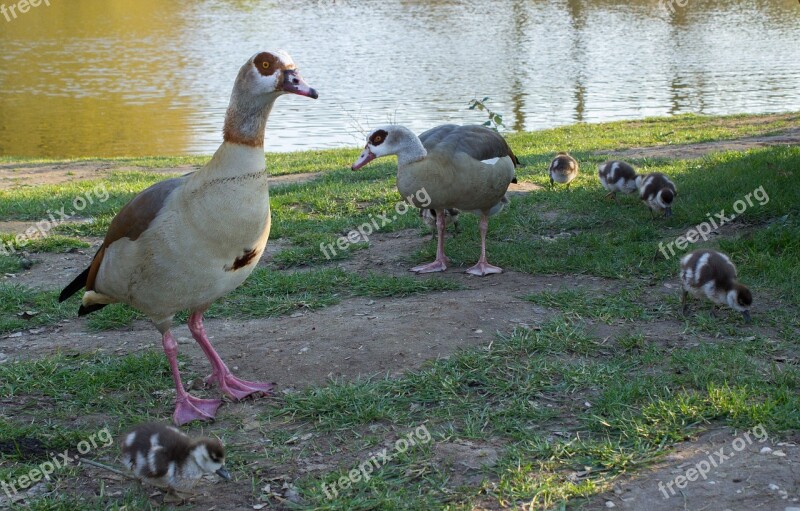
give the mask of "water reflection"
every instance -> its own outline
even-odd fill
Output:
[[[588,122],[690,112],[706,114],[800,110],[800,11],[795,0],[691,0],[673,13],[659,7],[659,0],[500,0],[487,4],[458,1],[403,0],[313,1],[202,0],[195,2],[72,0],[34,9],[10,22],[0,20],[0,155],[57,156],[211,153],[219,143],[222,120],[235,73],[248,56],[264,48],[285,48],[293,55],[306,79],[321,92],[318,102],[289,97],[281,99],[270,121],[267,150],[290,150],[362,144],[361,130],[388,122],[400,122],[420,131],[442,122],[482,123],[480,115],[465,108],[471,98],[490,96],[490,107],[502,113],[510,130],[536,129],[582,121]]]

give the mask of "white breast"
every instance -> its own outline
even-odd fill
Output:
[[[96,279],[97,291],[120,299],[145,313],[157,323],[182,310],[192,310],[208,304],[242,284],[255,267],[266,245],[270,227],[270,215],[267,175],[263,168],[263,153],[258,149],[256,160],[244,158],[227,158],[228,162],[239,163],[243,167],[206,168],[196,174],[169,196],[160,213],[136,241],[125,238],[118,240],[107,249]],[[255,251],[249,263],[238,269],[232,269],[236,260],[250,250]]]

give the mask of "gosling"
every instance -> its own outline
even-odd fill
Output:
[[[552,161],[549,168],[550,181],[551,189],[553,189],[555,182],[566,184],[566,189],[569,190],[570,184],[577,176],[579,172],[579,164],[575,158],[565,152],[559,152]]]
[[[445,214],[445,228],[453,224],[456,235],[459,231],[459,220],[460,210],[455,208],[447,208],[444,210]],[[424,223],[432,229],[436,229],[436,210],[423,208],[419,210],[419,214]]]
[[[208,438],[193,439],[174,427],[152,423],[146,423],[138,426],[128,433],[122,442],[122,461],[137,477],[156,486],[173,490],[184,491],[192,487],[203,475],[215,473],[228,481],[231,477],[225,466],[225,455],[223,445],[218,439]]]
[[[663,214],[665,218],[672,217],[672,207],[676,194],[676,188],[674,184],[668,177],[661,173],[656,172],[651,174],[637,176],[636,183],[641,199],[650,209],[653,215]]]
[[[636,181],[637,175],[635,169],[630,165],[621,161],[608,161],[598,166],[598,176],[603,187],[609,192],[604,198],[610,197],[618,203],[616,196],[617,192],[628,194],[635,192],[637,189]]]
[[[707,298],[715,304],[712,313],[716,316],[716,305],[726,305],[741,313],[746,323],[751,323],[750,309],[752,304],[752,295],[749,289],[737,281],[737,269],[728,256],[720,252],[707,249],[698,249],[684,256],[681,260],[681,280],[683,291],[681,300],[684,315],[688,314],[688,306],[687,299],[689,294],[697,298]]]

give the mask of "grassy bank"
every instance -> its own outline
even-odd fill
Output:
[[[518,299],[548,311],[549,321],[499,332],[489,345],[463,350],[393,378],[338,380],[254,403],[254,420],[235,416],[189,430],[213,432],[227,442],[234,481],[231,492],[277,509],[487,509],[529,504],[533,509],[577,508],[625,474],[641,472],[676,444],[712,424],[745,429],[761,424],[777,439],[800,431],[800,371],[797,365],[800,325],[800,148],[794,146],[718,152],[696,159],[626,158],[643,172],[664,172],[678,184],[673,218],[654,220],[635,197],[620,197],[620,205],[604,200],[595,167],[616,151],[643,146],[687,144],[774,134],[798,124],[800,113],[779,116],[680,117],[593,125],[577,125],[539,132],[509,134],[507,138],[523,164],[518,180],[543,188],[512,196],[509,209],[491,220],[488,249],[493,264],[532,276],[557,276],[564,285],[548,291],[518,291]],[[359,296],[385,301],[464,287],[450,272],[431,278],[394,275],[375,264],[339,265],[359,260],[365,244],[354,244],[330,261],[319,249],[370,219],[394,210],[400,198],[394,186],[395,163],[386,158],[357,173],[349,170],[358,149],[266,155],[272,175],[317,172],[313,180],[274,188],[271,193],[273,233],[282,248],[241,287],[209,310],[211,319],[253,320],[321,309]],[[142,420],[169,420],[173,399],[167,361],[156,349],[116,355],[66,352],[0,364],[0,482],[15,479],[48,458],[50,451],[68,449],[103,426],[117,433]],[[26,256],[0,256],[0,268],[6,273],[36,272],[41,254],[85,249],[101,237],[114,213],[141,189],[166,177],[144,169],[203,164],[205,157],[102,160],[125,168],[102,177],[54,185],[19,184],[0,191],[1,219],[34,223],[102,185],[109,197],[82,210],[82,221],[57,226],[57,233],[25,247]],[[681,316],[675,284],[679,254],[660,249],[719,211],[731,212],[749,194],[756,199],[699,246],[718,248],[729,254],[755,296],[754,325],[746,328],[730,310],[713,317],[709,305],[694,303],[691,316]],[[34,328],[53,328],[73,319],[78,299],[56,304],[58,281],[37,289],[9,280],[0,285],[0,333],[9,334]],[[130,485],[119,495],[99,491],[75,465],[56,474],[49,494],[34,498],[31,509],[159,509],[144,491]],[[431,435],[331,500],[326,490],[377,451],[423,426]],[[478,257],[477,219],[463,214],[462,233],[446,240],[453,268],[468,266]],[[582,173],[570,191],[548,189],[547,165],[555,152],[568,149],[581,163]],[[93,331],[121,331],[139,316],[125,306],[112,306],[88,318],[80,327]],[[428,234],[412,211],[383,227],[381,233]],[[467,477],[446,464],[442,452],[482,453]],[[409,266],[432,258],[436,247],[432,240],[403,255]],[[5,159],[0,165],[48,165],[54,162]],[[280,482],[290,482],[297,499],[284,500]],[[579,277],[602,281],[602,288],[581,287]],[[312,456],[324,470],[300,471]],[[114,449],[93,453],[113,464]],[[90,164],[98,160],[58,162],[59,166]],[[0,240],[13,247],[12,233],[0,233]],[[504,275],[489,277],[502,287]]]

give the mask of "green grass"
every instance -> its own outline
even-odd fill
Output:
[[[740,266],[742,281],[753,286],[777,289],[780,297],[800,305],[800,293],[793,283],[800,277],[797,252],[800,220],[800,176],[788,169],[800,168],[800,149],[792,147],[763,149],[744,153],[725,153],[694,161],[679,161],[644,167],[643,171],[662,171],[675,180],[679,192],[671,219],[652,219],[648,210],[633,196],[620,198],[621,205],[603,201],[603,192],[593,175],[584,175],[571,191],[538,191],[513,201],[508,211],[497,216],[489,231],[491,259],[495,264],[534,274],[585,274],[618,279],[638,277],[655,282],[677,275],[679,257],[693,248],[720,246]],[[770,200],[762,205],[756,200],[727,227],[726,236],[719,241],[701,241],[685,251],[670,252],[669,243],[721,210],[731,212],[735,202],[763,186]],[[478,240],[475,220],[468,215],[463,222],[464,233],[448,242],[448,254],[457,264],[475,260]],[[431,242],[415,259],[421,261],[432,257],[435,249]],[[788,172],[767,174],[757,171],[770,165]],[[543,172],[533,180],[544,186],[546,178]],[[659,250],[659,242],[663,246],[668,258]],[[763,246],[770,247],[770,252],[764,252]]]
[[[581,317],[596,319],[609,323],[616,319],[628,321],[641,320],[646,320],[654,316],[641,302],[643,295],[642,290],[622,290],[609,295],[599,296],[592,296],[584,290],[561,290],[555,292],[547,291],[530,295],[524,298],[535,304],[550,308],[556,308],[566,313]]]
[[[7,273],[15,273],[21,269],[22,269],[21,259],[19,257],[6,255],[0,255],[0,273],[4,274]]]
[[[111,415],[123,414],[130,417],[146,417],[156,401],[155,395],[170,386],[171,378],[166,361],[161,351],[153,350],[142,354],[119,357],[99,354],[79,355],[64,354],[42,359],[22,361],[0,365],[0,394],[7,398],[18,398],[22,396],[34,396],[61,402],[57,412],[66,416],[99,412]],[[138,395],[140,399],[132,398]]]
[[[58,303],[56,292],[34,290],[25,286],[12,284],[0,284],[0,333],[6,333],[51,324],[74,315],[75,311],[70,304],[70,302]]]
[[[53,453],[68,450],[73,454],[80,442],[95,440],[91,445],[92,458],[108,453],[115,440],[120,425],[124,428],[150,418],[153,411],[163,409],[171,399],[162,392],[169,387],[171,379],[164,355],[157,351],[149,351],[138,355],[119,357],[97,354],[61,354],[41,359],[10,362],[0,365],[0,394],[9,413],[0,415],[0,480],[11,481],[54,457]],[[59,475],[76,471],[73,464],[57,471]],[[92,424],[76,422],[77,417],[92,417]],[[123,416],[123,423],[117,422]]]
[[[596,125],[582,124],[534,133],[508,134],[508,141],[526,166],[517,171],[521,180],[547,187],[546,165],[556,151],[567,149],[580,160],[582,172],[570,191],[545,189],[513,197],[508,209],[491,220],[488,241],[489,260],[507,269],[537,275],[559,275],[570,282],[547,291],[518,290],[519,297],[546,309],[551,319],[530,329],[500,332],[489,345],[465,349],[397,377],[364,377],[351,381],[338,380],[283,395],[254,410],[260,426],[252,431],[243,427],[243,417],[224,418],[208,428],[227,439],[230,463],[244,492],[278,506],[262,490],[274,473],[289,472],[305,509],[445,509],[530,505],[534,509],[572,508],[605,490],[621,475],[638,472],[669,450],[671,445],[720,424],[742,429],[763,425],[773,439],[793,435],[800,429],[800,369],[796,367],[800,296],[800,148],[781,147],[715,154],[695,160],[632,159],[641,172],[663,171],[675,181],[679,192],[672,219],[654,219],[634,196],[620,197],[620,205],[605,200],[595,174],[596,164],[614,156],[596,153],[646,145],[691,143],[773,133],[797,124],[798,113],[772,118],[755,116],[713,117],[688,116]],[[346,272],[330,262],[357,256],[366,243],[351,244],[328,259],[320,248],[383,215],[394,216],[400,197],[395,188],[395,161],[380,159],[358,173],[348,169],[357,149],[266,155],[271,174],[322,172],[315,181],[272,189],[273,237],[287,243],[268,266],[257,268],[243,286],[212,306],[209,317],[239,319],[262,318],[329,306],[356,295],[380,299],[461,288],[451,274],[431,277]],[[97,429],[74,421],[85,415],[117,432],[147,418],[166,420],[171,412],[171,381],[164,356],[156,349],[136,355],[62,354],[0,365],[0,398],[9,408],[0,412],[0,441],[31,437],[47,448],[69,447]],[[25,186],[0,192],[0,217],[37,223],[78,196],[99,198],[79,213],[93,222],[65,223],[28,251],[59,251],[84,246],[77,237],[103,235],[114,213],[139,190],[166,177],[130,169],[202,164],[206,158],[113,159],[122,168],[104,180],[81,181],[55,186]],[[755,328],[744,327],[733,313],[712,318],[708,304],[694,302],[689,317],[680,316],[676,285],[680,253],[663,255],[659,248],[762,186],[770,201],[757,201],[711,239],[691,246],[719,248],[730,255],[755,296]],[[0,289],[0,333],[31,329],[74,317],[78,298],[57,305],[54,292],[1,284]],[[422,424],[431,432],[431,441],[408,450],[331,500],[323,491],[377,451]],[[35,501],[30,509],[148,509],[147,493],[131,489],[118,496],[86,494],[72,489]],[[441,458],[438,448],[453,444],[496,449],[497,463],[475,470],[474,478],[464,482]],[[465,213],[460,235],[447,237],[447,253],[456,268],[478,259],[477,219]],[[141,315],[126,306],[112,305],[88,317],[89,329],[121,329]],[[0,481],[26,473],[39,459],[21,451],[0,454]],[[381,234],[410,229],[425,234],[413,209],[380,227]],[[404,255],[409,265],[433,258],[436,245],[430,241]],[[330,468],[308,474],[297,470],[313,457]],[[18,257],[0,257],[0,271],[19,272]],[[75,469],[60,475],[66,485],[81,473]],[[313,432],[309,441],[291,440]]]

